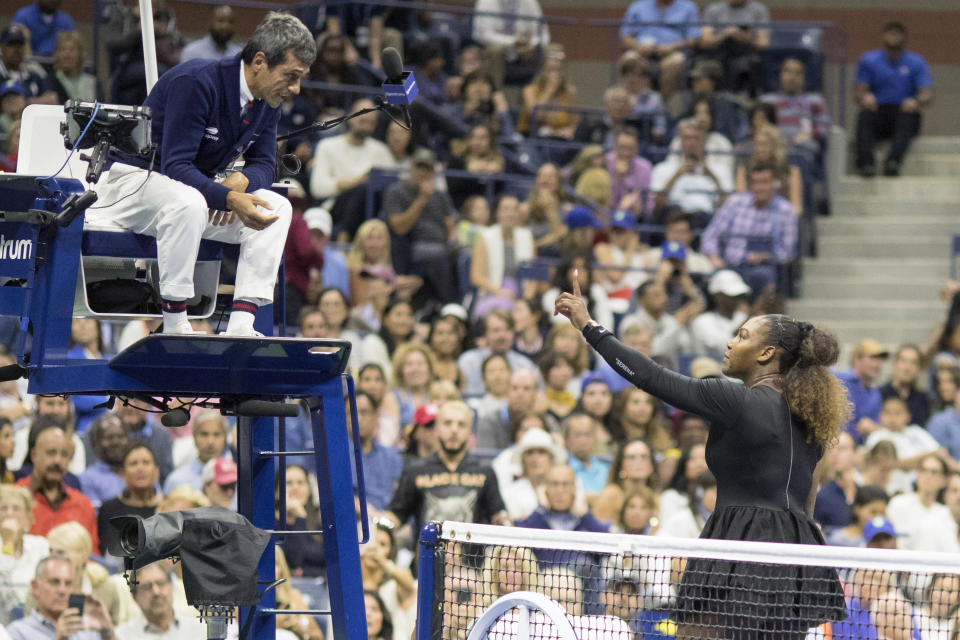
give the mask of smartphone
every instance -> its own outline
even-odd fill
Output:
[[[78,610],[80,616],[83,616],[84,608],[85,598],[84,594],[80,593],[69,594],[68,603],[68,608],[73,608]]]

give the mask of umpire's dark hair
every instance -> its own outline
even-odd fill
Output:
[[[807,322],[801,322],[781,314],[765,315],[767,344],[775,345],[779,352],[779,372],[784,376],[783,391],[791,412],[805,423],[808,441],[814,441],[825,447],[833,445],[850,417],[851,407],[844,384],[827,369],[835,363],[839,354],[839,345],[834,335]]]
[[[241,53],[242,61],[250,65],[258,52],[263,52],[270,68],[286,61],[288,51],[300,62],[309,67],[313,64],[316,56],[316,42],[307,27],[295,16],[281,12],[269,12],[256,29]]]

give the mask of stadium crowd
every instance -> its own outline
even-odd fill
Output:
[[[416,585],[411,569],[419,524],[436,520],[460,520],[535,528],[696,537],[713,507],[716,486],[703,454],[709,427],[701,418],[676,411],[628,384],[589,350],[580,333],[551,315],[554,300],[578,272],[593,316],[633,348],[695,377],[718,376],[727,340],[749,315],[781,310],[801,247],[802,218],[821,206],[806,187],[823,179],[823,155],[831,124],[824,97],[806,75],[812,57],[786,55],[769,74],[772,28],[768,10],[757,0],[720,0],[700,9],[690,0],[640,0],[630,5],[622,25],[618,81],[603,93],[603,109],[582,109],[583,98],[567,74],[564,46],[552,41],[537,1],[478,0],[471,28],[452,13],[349,4],[300,16],[316,34],[319,52],[303,91],[281,107],[284,132],[368,106],[381,80],[381,47],[403,48],[421,86],[410,132],[386,114],[362,116],[326,136],[302,135],[281,148],[294,172],[289,193],[295,211],[286,246],[287,331],[293,336],[349,339],[368,504],[373,512],[374,541],[361,550],[370,638],[410,639],[416,617]],[[235,425],[215,411],[195,411],[188,426],[167,430],[143,404],[122,399],[111,412],[93,397],[31,397],[15,382],[0,384],[0,622],[12,638],[185,638],[197,633],[176,567],[160,563],[141,572],[141,589],[132,597],[108,551],[117,534],[109,518],[213,505],[236,509]],[[816,516],[830,544],[960,552],[960,310],[953,309],[935,342],[892,351],[867,337],[855,348],[849,370],[839,371],[855,407],[854,417],[826,459]],[[89,72],[89,47],[56,0],[41,0],[18,11],[0,35],[0,127],[6,150],[0,169],[16,167],[21,113],[27,104],[101,99],[138,105],[145,96],[136,4],[117,2],[108,13],[109,92]],[[884,28],[883,49],[865,54],[857,77],[859,168],[864,177],[875,173],[872,144],[882,134],[895,139],[883,172],[895,176],[933,90],[925,62],[903,48],[907,29],[895,22]],[[585,587],[570,570],[538,571],[537,564],[561,566],[564,558],[495,554],[464,560],[445,585],[469,618],[503,592],[529,587],[565,600]],[[207,36],[187,44],[166,2],[153,3],[160,72],[186,59],[237,54],[230,6],[213,5]],[[658,637],[657,619],[641,616],[642,576],[623,566],[603,568],[601,610],[629,620],[637,637]],[[157,327],[154,318],[122,324],[77,318],[72,327],[72,356],[105,359]],[[285,493],[289,528],[320,528],[313,459],[295,459],[276,486]],[[277,548],[278,577],[292,577],[303,589],[324,575],[325,557],[318,538],[296,536]],[[936,613],[918,638],[956,638],[960,585],[952,576]],[[278,615],[278,637],[318,640],[324,632],[309,615]],[[286,423],[287,445],[298,450],[313,446],[305,413]],[[277,594],[280,608],[302,609],[310,594],[285,585]],[[72,590],[88,594],[85,617],[65,605]],[[907,78],[887,72],[904,55]],[[215,324],[196,320],[194,329],[215,332]],[[668,583],[653,606],[666,606]]]

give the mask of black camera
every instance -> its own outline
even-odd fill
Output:
[[[119,534],[108,550],[113,555],[125,558],[125,569],[135,570],[164,558],[179,556],[183,569],[183,581],[188,603],[194,607],[254,606],[260,598],[257,589],[257,567],[270,538],[269,533],[252,525],[245,517],[221,507],[214,506],[159,514],[147,518],[131,515],[111,518]]]

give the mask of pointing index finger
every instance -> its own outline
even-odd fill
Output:
[[[573,295],[580,299],[581,293],[579,281],[579,270],[575,268],[573,275],[572,291]]]

